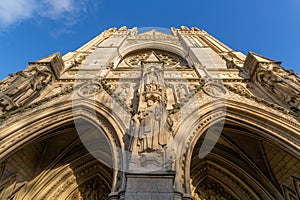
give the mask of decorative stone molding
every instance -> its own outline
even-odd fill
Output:
[[[215,98],[221,98],[225,97],[226,93],[226,91],[223,85],[217,84],[218,83],[209,82],[205,84],[203,88],[204,92],[208,95]]]
[[[293,189],[288,187],[284,185],[282,187],[286,200],[293,200],[300,199],[300,179],[296,177],[291,177],[291,178],[293,182],[294,187]]]
[[[51,71],[47,65],[30,65],[24,71],[11,75],[5,79],[0,83],[1,88],[0,99],[0,107],[2,107],[2,112],[6,112],[16,108],[21,107],[39,96],[41,91],[49,84],[53,81],[53,77]]]
[[[256,79],[266,90],[270,92],[288,105],[292,109],[299,111],[300,109],[300,77],[293,71],[287,71],[285,70],[280,66],[276,64],[260,64],[258,69],[256,73]]]
[[[87,84],[86,84],[82,86],[78,89],[78,95],[82,97],[90,97],[96,95],[102,88],[100,84],[98,83],[89,83]]]
[[[64,70],[64,63],[61,56],[59,52],[56,53],[51,55],[33,62],[29,62],[29,65],[46,65],[50,67],[54,75],[55,73],[56,78],[59,78]]]
[[[217,200],[235,200],[235,198],[223,188],[220,184],[214,183],[206,183],[202,184],[196,189],[195,200],[199,200],[203,199],[212,200],[212,199]]]
[[[245,184],[240,182],[234,177],[222,170],[218,168],[213,165],[209,164],[206,165],[201,167],[201,168],[198,173],[193,176],[199,176],[201,171],[212,175],[217,177],[225,182],[227,182],[229,187],[229,185],[231,185],[235,187],[230,189],[232,189],[234,193],[240,197],[238,198],[244,199],[255,200],[259,196],[253,195],[253,191],[249,191],[248,189],[244,187]],[[202,187],[202,184],[199,184],[200,187]],[[214,196],[213,194],[211,198],[215,197]],[[206,192],[203,194],[206,195]],[[230,197],[232,198],[231,194]],[[202,191],[204,189],[203,187]]]
[[[243,97],[245,97],[245,99],[250,99],[255,101],[256,102],[261,104],[278,111],[284,114],[287,114],[296,117],[298,117],[298,114],[279,105],[277,105],[255,96],[244,90],[238,87],[234,87],[228,84],[223,85],[230,91],[235,93]]]

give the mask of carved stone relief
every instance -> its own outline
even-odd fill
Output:
[[[167,158],[171,156],[172,149],[166,150],[166,146],[172,135],[168,122],[168,96],[174,95],[172,88],[167,86],[164,80],[164,62],[146,60],[142,64],[142,75],[135,89],[132,101],[134,106],[132,108],[132,118],[130,127],[124,139],[126,141],[128,148],[132,153],[129,168],[132,169],[140,168],[141,169],[158,168],[160,169],[172,166],[172,162]],[[174,96],[169,102],[174,101]],[[122,91],[126,91],[123,88]],[[124,95],[127,97],[130,95]]]
[[[246,94],[251,95],[251,94],[248,89],[245,89],[247,88],[240,84],[234,84],[233,87],[234,88],[243,93],[244,94]]]
[[[110,192],[110,190],[104,182],[98,178],[95,178],[91,180],[81,185],[80,185],[78,189],[74,191],[70,198],[67,199],[69,200],[108,200],[108,196]]]
[[[197,188],[195,200],[235,200],[235,199],[232,195],[225,191],[225,189],[220,185],[216,183],[203,183]]]
[[[71,59],[65,62],[65,66],[70,69],[79,69],[79,67],[85,59],[87,56],[87,54],[85,53],[79,53],[74,55],[73,59]]]
[[[166,140],[165,131],[163,128],[166,123],[166,111],[165,88],[162,77],[162,71],[155,67],[151,66],[144,68],[144,75],[142,79],[141,84],[139,88],[137,97],[138,97],[139,106],[134,115],[133,118],[135,134],[134,134],[136,138],[133,138],[131,149],[134,152],[149,152],[157,150],[162,148],[162,146],[166,144]]]
[[[161,41],[174,44],[180,44],[177,38],[172,35],[161,32],[154,30],[153,30],[139,34],[137,34],[137,29],[135,30],[133,30],[131,35],[129,35],[127,40],[126,43],[129,44],[134,44],[141,43],[147,41],[151,41],[155,40],[157,41]]]
[[[287,71],[285,70],[280,66],[276,64],[270,64],[264,65],[262,63],[259,69],[256,74],[256,80],[263,86],[292,108],[295,109],[300,110],[300,77],[293,71]]]
[[[186,66],[187,64],[185,60],[176,55],[169,52],[161,51],[157,50],[153,50],[149,49],[151,50],[146,50],[135,54],[129,55],[125,58],[125,62],[130,66],[132,67],[136,67],[141,64],[141,61],[143,61],[147,60],[150,56],[150,55],[154,53],[160,61],[164,62],[166,68],[171,67],[175,67]]]
[[[22,71],[9,76],[0,83],[1,88],[0,89],[0,105],[2,108],[2,112],[7,111],[13,109],[11,108],[19,107],[25,104],[34,98],[39,95],[40,91],[46,87],[53,79],[52,74],[48,67],[46,66],[33,65]]]
[[[226,89],[221,85],[217,83],[211,82],[207,82],[209,83],[205,84],[203,89],[206,94],[212,97],[219,98],[221,98],[225,96],[226,94]]]
[[[187,97],[187,89],[185,85],[177,85],[176,88],[176,92],[177,102],[180,103]]]
[[[125,105],[127,105],[130,99],[130,85],[128,84],[118,84],[114,86],[113,95],[114,97],[119,99],[125,103],[127,104]]]
[[[240,59],[233,54],[229,53],[227,53],[221,57],[225,60],[227,68],[230,69],[238,69],[243,66],[244,62],[244,61]]]
[[[191,56],[188,51],[183,52],[184,58],[164,50],[144,49],[126,55],[117,67],[111,62],[103,66],[105,69],[100,82],[92,82],[73,88],[79,96],[87,98],[97,95],[97,101],[106,106],[119,111],[123,104],[130,112],[126,113],[127,121],[122,119],[120,114],[116,111],[112,114],[116,117],[116,123],[124,122],[121,126],[120,137],[126,132],[124,138],[125,148],[133,153],[129,165],[145,168],[159,167],[167,171],[174,170],[174,149],[168,149],[168,144],[172,141],[184,118],[178,113],[183,110],[190,114],[197,107],[191,104],[193,96],[202,105],[206,104],[217,98],[223,98],[228,92],[221,84],[207,80],[200,82],[201,76],[208,77],[205,66],[201,66],[202,73],[196,72],[194,66],[189,66],[185,58]],[[12,111],[12,116],[6,122],[13,126],[17,118],[24,118],[30,114],[38,114],[42,111],[46,111],[53,105],[60,105],[58,111],[66,105],[65,99],[71,100],[71,95],[65,97],[60,94],[72,89],[73,79],[78,73],[78,69],[90,51],[95,49],[101,43],[99,39],[88,51],[77,51],[64,63],[71,71],[66,71],[63,77],[58,77],[51,86],[52,91],[45,87],[53,80],[51,69],[46,66],[34,65],[23,71],[10,76],[0,83],[0,112]],[[242,76],[243,60],[229,54],[223,57],[227,66],[221,71],[212,71],[219,78],[227,81],[228,85],[236,90],[228,95],[228,99],[237,103],[241,102],[240,106],[252,105],[252,111],[265,110],[284,122],[289,126],[299,128],[294,116],[290,114],[285,110],[281,112],[275,110],[273,105],[254,97],[245,86],[250,77]],[[287,71],[274,64],[262,64],[255,75],[256,80],[270,92],[294,109],[300,110],[300,77],[293,71]],[[232,190],[224,185],[212,182],[201,183],[196,190],[195,199],[234,199],[235,191],[240,194],[244,194],[244,199],[255,199],[245,187],[233,177],[210,167],[213,175],[236,187]],[[104,32],[100,38],[108,38],[114,33],[113,38],[129,37],[124,44],[134,44],[156,40],[163,40],[167,43],[174,43],[179,44],[177,37],[152,31],[146,34],[137,34],[137,29],[129,30],[125,27],[121,27],[118,31],[114,28]],[[68,199],[107,199],[110,189],[103,181],[96,178],[80,185]],[[193,36],[188,36],[195,47],[199,47],[204,40],[199,39],[198,44],[194,37],[202,37],[209,34],[197,28],[182,27],[176,34],[195,32]],[[27,183],[0,188],[0,199],[14,198],[13,195]],[[287,199],[299,199],[300,181],[294,178],[295,188],[284,187]],[[198,126],[204,127],[214,119],[218,118],[224,114],[220,112],[200,122]],[[183,136],[188,137],[183,148],[187,150],[192,144],[192,135],[198,134],[196,131]],[[19,141],[22,135],[33,133],[33,129],[29,132],[9,140],[3,152],[13,143]],[[182,172],[188,164],[183,162],[179,164],[180,179],[188,184]],[[97,72],[88,71],[80,71],[85,78],[92,79]],[[113,138],[106,120],[99,123],[109,135]],[[69,115],[65,114],[49,121],[54,123]],[[296,141],[293,136],[286,133],[287,142]],[[16,110],[17,114],[13,113],[14,108],[25,106],[27,110],[23,109]],[[42,129],[46,122],[35,127],[35,131]],[[153,54],[158,59],[155,61],[148,61]],[[39,106],[46,101],[40,100],[47,96],[49,102]],[[4,165],[0,165],[0,181],[2,172]],[[114,107],[110,100],[117,102],[118,106]],[[33,109],[27,104],[33,101],[31,105],[38,106]],[[113,146],[117,146],[117,138],[114,139]],[[54,95],[61,96],[54,101]],[[245,117],[237,113],[235,117]],[[83,113],[90,117],[95,117],[90,114]],[[170,185],[173,193],[173,181]],[[117,181],[122,181],[119,174]],[[116,163],[121,164],[120,158]],[[45,88],[45,92],[39,94]],[[4,129],[7,125],[1,125]],[[124,51],[121,46],[120,52]],[[157,185],[162,186],[160,181]],[[210,48],[206,44],[205,48]],[[241,93],[246,95],[237,95]]]
[[[80,89],[79,87],[78,94],[80,96],[85,97],[89,97],[94,95],[99,92],[102,88],[100,84],[98,83],[91,83],[83,85]]]

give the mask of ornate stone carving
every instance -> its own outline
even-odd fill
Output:
[[[7,111],[13,109],[11,108],[19,107],[25,104],[29,101],[38,96],[41,90],[45,88],[52,80],[52,74],[47,66],[42,66],[34,65],[30,66],[25,70],[9,76],[0,83],[1,88],[0,89],[0,106],[2,107],[2,111]]]
[[[251,95],[251,94],[248,89],[241,84],[234,84],[233,87],[235,89],[240,92],[241,92],[241,94],[247,95]]]
[[[115,87],[113,93],[114,97],[121,99],[124,103],[127,102],[130,89],[130,85],[126,84],[119,84],[115,85]]]
[[[185,86],[183,85],[178,85],[176,88],[176,90],[177,102],[180,103],[187,97],[187,91]]]
[[[133,121],[133,128],[134,134],[133,140],[131,143],[131,150],[134,152],[149,152],[157,150],[162,148],[166,143],[167,138],[165,129],[167,116],[166,107],[165,89],[163,77],[163,71],[155,66],[144,66],[144,75],[142,79],[141,84],[137,93],[138,98],[139,106],[134,115],[132,119]]]
[[[127,31],[127,27],[126,26],[122,26],[121,29],[120,27],[118,31]]]
[[[225,60],[227,68],[230,69],[239,69],[244,63],[244,61],[239,58],[232,53],[227,53],[224,55],[222,55],[222,59]]]
[[[165,34],[167,33],[157,31],[153,29],[153,30],[139,34],[135,34],[138,32],[134,30],[132,30],[132,34],[128,36],[127,43],[130,44],[134,44],[141,43],[147,41],[151,41],[155,40],[158,41],[162,41],[166,43],[177,44],[179,44],[179,40],[177,38],[170,34]]]
[[[232,195],[225,191],[225,189],[220,185],[216,183],[204,183],[206,184],[201,184],[197,189],[195,200],[235,200]]]
[[[103,38],[107,38],[117,31],[118,30],[114,27],[115,28],[111,28],[109,29],[104,31],[103,34]]]
[[[167,139],[165,134],[163,128],[166,123],[166,111],[163,104],[162,106],[159,102],[160,101],[155,101],[151,99],[147,100],[147,107],[138,114],[134,115],[133,119],[138,126],[139,126],[138,131],[139,131],[138,136],[139,140],[137,145],[139,146],[139,150],[137,151],[143,152],[157,150],[162,148],[162,146],[166,145],[166,141]]]
[[[217,77],[224,81],[228,94],[225,99],[230,107],[228,114],[230,126],[240,125],[250,131],[247,135],[251,136],[251,126],[260,133],[272,133],[272,137],[282,138],[283,144],[292,149],[298,145],[297,133],[299,122],[291,110],[262,99],[265,94],[262,87],[256,91],[257,84],[253,83],[253,76],[244,75],[243,59],[237,60],[229,56],[220,69],[207,67],[201,62],[207,58],[200,50],[214,46],[213,51],[219,48],[226,49],[221,43],[209,43],[214,38],[198,28],[189,29],[184,27],[180,30],[173,29],[174,35],[159,34],[153,31],[143,35],[137,33],[137,29],[128,29],[123,27],[118,30],[112,29],[105,32],[90,43],[67,57],[61,71],[63,76],[57,76],[54,84],[49,85],[52,79],[47,80],[46,71],[41,74],[41,85],[30,79],[39,72],[26,70],[10,76],[1,83],[0,107],[8,112],[0,117],[2,132],[1,152],[4,158],[13,154],[15,145],[27,145],[27,139],[44,137],[55,124],[68,124],[76,116],[87,118],[103,129],[111,144],[115,170],[101,169],[96,176],[100,177],[104,176],[103,181],[92,179],[88,172],[95,172],[95,168],[90,168],[80,171],[78,176],[66,180],[65,176],[54,178],[56,184],[47,181],[44,187],[41,183],[46,179],[33,176],[32,182],[39,179],[34,188],[26,186],[21,189],[27,192],[29,199],[42,189],[41,199],[59,199],[71,194],[73,199],[107,199],[110,183],[112,193],[117,193],[111,199],[122,199],[125,195],[123,191],[128,185],[126,174],[138,172],[133,168],[128,172],[125,168],[135,161],[140,168],[162,169],[165,173],[176,169],[176,179],[166,183],[155,180],[145,184],[145,194],[138,194],[133,197],[146,198],[150,196],[160,199],[174,198],[165,195],[163,189],[160,198],[151,193],[157,191],[165,186],[170,188],[170,194],[176,191],[179,199],[191,199],[189,187],[189,171],[201,171],[195,176],[200,177],[203,171],[191,164],[188,156],[199,134],[203,133],[209,125],[224,117],[224,111],[211,112],[210,102],[227,94],[222,86],[214,82],[200,82],[201,77]],[[207,170],[212,182],[203,181],[205,176],[195,180],[199,199],[231,199],[230,194],[236,198],[247,199],[261,199],[257,193],[272,193],[273,189],[264,183],[263,179],[255,179],[260,176],[254,162],[251,166],[251,158],[241,156],[250,163],[250,168],[245,170],[249,176],[244,176],[255,180],[262,185],[256,186],[255,181],[241,180],[239,173],[229,169],[232,163],[237,163],[235,159],[228,159],[223,169],[211,166]],[[123,36],[124,41],[115,43],[116,50],[107,62],[101,65],[106,73],[101,73],[101,82],[92,82],[74,87],[74,92],[85,98],[97,96],[95,113],[89,108],[94,104],[90,101],[84,101],[84,106],[77,100],[73,115],[69,113],[72,97],[71,93],[77,75],[83,75],[84,79],[76,79],[80,83],[94,79],[98,69],[77,71],[87,62],[82,62],[87,56],[96,69],[101,58],[90,54],[95,50],[102,48],[101,43],[108,37],[117,42]],[[293,72],[284,70],[287,74],[285,78],[278,73],[282,81],[273,81],[274,87],[268,84],[271,80],[258,73],[261,82],[266,81],[265,87],[276,95],[282,95],[283,87],[287,85],[295,91],[299,91],[299,76]],[[0,192],[0,199],[14,198],[5,186]],[[198,51],[186,48],[185,42],[180,35],[186,36]],[[291,189],[287,194],[296,199],[297,188],[288,185]],[[176,136],[180,136],[173,150],[168,146]],[[38,62],[33,66],[46,65],[54,72],[50,64]],[[230,136],[220,139],[220,143],[230,142]],[[123,115],[122,107],[126,101],[126,111],[133,110]],[[289,106],[296,108],[295,100],[291,98]],[[246,83],[254,86],[253,90],[247,90]],[[200,63],[189,67],[185,59],[192,63]],[[163,50],[138,49],[142,48],[160,48]],[[38,87],[45,89],[40,96]],[[66,164],[72,160],[66,156],[67,160],[63,159]],[[103,47],[110,45],[109,38]],[[175,166],[172,162],[180,156]],[[1,193],[4,190],[8,192],[4,197]],[[95,195],[104,191],[104,196]],[[270,121],[262,116],[270,116]],[[137,187],[142,182],[136,180]],[[73,194],[78,184],[82,184]],[[55,169],[59,170],[62,165],[58,165]],[[169,52],[175,52],[183,56],[176,55]],[[108,171],[112,177],[108,180]],[[124,136],[125,142],[119,141]],[[223,156],[216,151],[216,156]],[[10,88],[18,86],[15,91]],[[133,156],[126,160],[128,154]],[[154,185],[149,192],[149,186]],[[275,192],[280,188],[274,187]],[[36,120],[31,123],[31,118]],[[107,185],[103,190],[102,185]],[[132,45],[128,44],[131,39]]]
[[[105,183],[101,180],[97,178],[95,178],[79,186],[79,189],[78,189],[74,192],[69,200],[108,200],[108,196],[110,192],[110,190]]]
[[[80,96],[85,97],[89,97],[94,95],[99,92],[102,88],[100,84],[96,83],[91,83],[83,85],[80,89],[79,87],[78,94]]]
[[[186,66],[187,64],[183,59],[169,52],[154,50],[148,50],[140,52],[137,54],[130,55],[125,58],[125,61],[128,65],[132,67],[136,67],[142,63],[140,62],[147,60],[150,56],[151,55],[155,54],[155,55],[159,60],[164,62],[165,63],[165,67],[175,67]]]
[[[127,136],[128,149],[133,153],[130,163],[133,165],[146,169],[158,167],[158,169],[169,168],[173,165],[171,160],[172,154],[172,149],[166,149],[166,145],[172,136],[170,129],[170,120],[168,120],[167,103],[167,87],[164,81],[164,63],[158,60],[158,59],[153,53],[149,58],[142,63],[142,74],[140,82],[139,82],[132,102],[136,105],[133,109],[133,115],[130,127]]]
[[[300,110],[300,77],[293,71],[287,71],[285,70],[280,66],[276,64],[270,64],[266,65],[260,64],[260,68],[256,74],[256,79],[260,84],[277,96],[284,102],[292,108],[295,109]]]
[[[204,85],[203,89],[206,94],[213,97],[218,98],[223,98],[226,94],[226,89],[221,85],[217,83],[212,82],[208,82],[208,83]]]

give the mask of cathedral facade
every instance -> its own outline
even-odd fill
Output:
[[[0,199],[27,200],[42,200],[46,199],[61,200],[137,200],[141,199],[170,200],[228,200],[260,200],[296,200],[300,198],[300,76],[292,70],[282,68],[281,63],[251,52],[246,55],[230,48],[203,30],[183,26],[166,31],[123,27],[108,29],[78,49],[62,56],[56,53],[32,62],[22,71],[10,75],[0,82]]]

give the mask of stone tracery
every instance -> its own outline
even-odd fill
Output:
[[[155,54],[159,59],[159,60],[164,62],[165,63],[165,67],[177,67],[186,66],[187,64],[184,60],[178,56],[172,53],[159,50],[154,50],[150,49],[148,50],[140,51],[137,53],[133,53],[125,58],[125,61],[129,66],[134,67],[140,66],[142,61],[143,61],[147,60],[152,53],[155,52]]]

